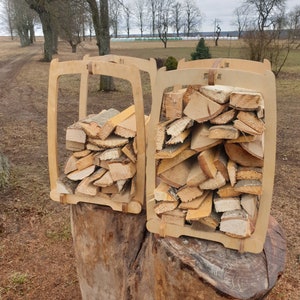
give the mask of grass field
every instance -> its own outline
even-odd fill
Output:
[[[49,63],[40,62],[43,52],[43,42],[39,41],[31,47],[20,48],[18,41],[12,41],[8,38],[0,38],[0,73],[8,62],[20,59],[34,51],[34,56],[21,64],[11,78],[5,78],[0,89],[1,108],[0,113],[0,150],[10,159],[13,177],[10,187],[4,191],[0,190],[0,300],[39,299],[80,299],[71,234],[69,224],[69,208],[49,199],[49,189],[47,151],[47,103]],[[271,213],[286,232],[287,246],[286,269],[266,300],[300,300],[299,282],[300,240],[298,227],[300,198],[299,193],[300,147],[299,131],[300,123],[300,49],[292,51],[280,75],[276,80],[277,90],[277,149],[274,194]],[[111,53],[144,58],[165,58],[172,56],[189,60],[191,52],[195,50],[197,41],[170,41],[166,50],[161,42],[111,42]],[[77,120],[78,75],[68,79],[61,79],[59,111],[62,109],[59,120],[61,149],[65,154],[64,141],[64,129]],[[207,42],[213,57],[247,58],[247,52],[244,44],[239,41],[225,41],[221,40],[218,47],[213,46],[213,41]],[[58,55],[54,55],[61,61],[80,59],[85,55],[97,55],[96,41],[86,41],[79,46],[77,53],[71,53],[71,48],[64,42],[60,42]],[[124,105],[124,86],[120,85],[117,92],[112,93],[113,102],[103,103],[106,107],[117,104]],[[91,105],[99,104],[99,99],[104,95],[98,92],[96,82],[90,94]],[[146,99],[150,100],[148,87]]]

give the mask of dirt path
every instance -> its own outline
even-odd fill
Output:
[[[40,44],[21,55],[11,55],[6,62],[1,62],[0,73],[0,97],[1,101],[0,120],[0,135],[1,139],[0,150],[10,159],[12,177],[10,187],[0,194],[0,299],[81,299],[76,273],[69,222],[69,212],[68,207],[57,204],[49,199],[49,189],[47,165],[46,119],[47,87],[47,72],[50,64],[40,62]],[[31,76],[35,76],[36,85],[32,85]]]

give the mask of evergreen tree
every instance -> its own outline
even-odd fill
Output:
[[[205,42],[204,38],[201,38],[198,43],[196,47],[196,48],[195,52],[192,52],[191,55],[191,60],[206,59],[212,58],[208,47],[206,45],[205,47]]]

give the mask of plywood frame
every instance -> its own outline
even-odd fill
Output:
[[[242,251],[257,253],[262,251],[267,231],[272,200],[275,166],[276,138],[276,97],[275,78],[267,62],[263,64],[260,69],[256,69],[257,62],[250,69],[251,62],[246,62],[245,67],[242,60],[233,61],[240,69],[220,68],[214,66],[212,71],[213,60],[209,60],[203,68],[199,62],[197,66],[193,65],[189,68],[184,68],[171,71],[159,70],[157,74],[149,125],[148,139],[146,157],[147,155],[147,165],[146,169],[147,179],[146,191],[147,213],[147,229],[151,232],[166,236],[178,237],[183,235],[206,239],[222,243],[225,247]],[[188,225],[181,226],[163,223],[154,211],[155,201],[153,192],[156,186],[156,163],[155,158],[156,148],[155,144],[156,132],[156,128],[160,118],[163,94],[166,89],[171,87],[194,84],[207,85],[209,78],[209,74],[213,71],[214,77],[214,84],[240,87],[257,91],[261,93],[264,99],[265,109],[265,153],[263,170],[264,174],[262,184],[263,193],[261,197],[259,210],[255,230],[251,236],[243,239],[230,237],[218,231],[213,232],[197,230]],[[252,70],[260,70],[255,72]]]
[[[48,137],[48,159],[50,183],[50,196],[52,200],[64,203],[73,204],[80,202],[92,203],[101,205],[110,206],[113,210],[137,214],[141,212],[144,204],[145,194],[145,142],[144,109],[140,70],[137,66],[140,62],[136,62],[134,58],[129,59],[122,63],[113,63],[110,56],[102,56],[93,58],[85,57],[83,60],[59,62],[57,58],[50,63],[48,93],[48,113],[47,117]],[[100,194],[94,197],[71,194],[61,194],[56,191],[57,181],[61,172],[58,167],[57,132],[58,95],[59,79],[62,76],[71,74],[80,74],[81,79],[80,84],[80,88],[78,114],[79,120],[87,116],[88,81],[89,77],[94,74],[110,76],[127,80],[131,85],[136,114],[137,134],[136,140],[137,144],[137,156],[136,167],[137,171],[136,178],[137,178],[135,194],[130,202],[126,203],[112,201],[105,195]],[[155,73],[149,70],[154,70],[155,61],[145,61],[143,66],[147,66],[146,72],[148,69],[153,83]]]

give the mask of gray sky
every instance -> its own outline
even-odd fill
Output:
[[[198,4],[201,11],[203,15],[203,20],[202,24],[201,31],[214,31],[214,27],[215,19],[219,20],[219,24],[222,30],[222,31],[235,30],[231,24],[235,19],[233,12],[235,8],[239,7],[244,1],[238,0],[195,0],[195,3]],[[300,0],[286,0],[286,7],[288,12],[297,5],[300,5]]]

